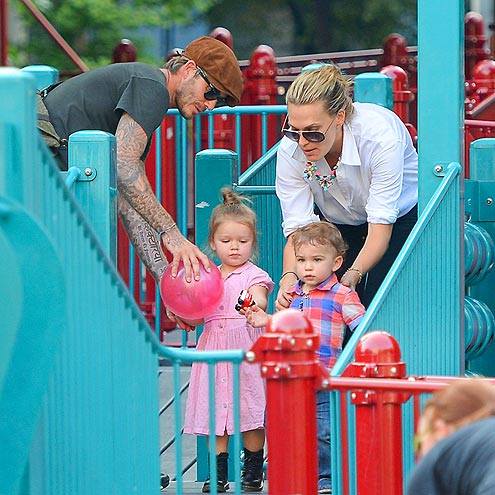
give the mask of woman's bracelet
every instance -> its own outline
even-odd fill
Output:
[[[158,233],[159,237],[159,240],[165,234],[166,234],[172,230],[177,226],[175,222],[172,223],[172,224],[168,226],[164,229]]]
[[[293,271],[286,271],[288,272],[284,272],[280,278],[280,282],[286,275],[291,274],[295,275],[296,279],[298,279],[298,278],[297,274]]]
[[[358,269],[353,267],[349,267],[345,272],[344,275],[349,272],[352,271],[354,271],[358,273],[359,277],[358,284],[360,283],[363,277],[363,273]]]

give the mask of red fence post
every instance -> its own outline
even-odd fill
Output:
[[[387,65],[380,70],[380,73],[386,75],[392,79],[393,94],[394,102],[394,111],[404,123],[408,129],[414,144],[416,147],[417,141],[417,131],[413,124],[410,121],[410,104],[415,98],[413,93],[409,88],[408,76],[405,70],[401,67],[394,65]]]
[[[114,48],[112,54],[112,63],[116,63],[135,62],[137,59],[137,50],[134,44],[129,39],[123,38]]]
[[[316,421],[316,392],[319,386],[323,372],[318,360],[316,352],[319,346],[319,335],[300,311],[289,309],[275,314],[267,327],[266,331],[257,341],[247,355],[247,360],[261,362],[261,374],[266,378],[267,388],[267,437],[269,461],[268,466],[269,495],[315,495],[317,491],[317,444]]]
[[[252,53],[248,68],[244,71],[245,81],[245,86],[242,99],[242,103],[246,105],[276,105],[278,92],[276,83],[277,67],[275,53],[269,45],[259,45]],[[249,116],[243,118],[242,139],[242,147],[241,170],[243,171],[262,155],[262,148],[261,133],[262,127],[261,116]],[[267,121],[267,148],[276,143],[279,131],[276,116],[268,116]],[[249,125],[245,125],[246,120],[250,121]]]
[[[403,491],[402,448],[402,415],[401,406],[407,399],[407,394],[395,392],[379,391],[368,391],[362,389],[351,392],[351,401],[356,407],[356,456],[357,494],[362,495],[401,495]],[[397,341],[386,332],[372,332],[362,337],[355,350],[355,361],[346,368],[343,376],[369,378],[404,378],[406,374],[406,365],[401,360],[401,353]]]
[[[472,71],[475,65],[480,61],[485,59],[489,59],[490,55],[490,50],[485,45],[487,38],[485,34],[485,29],[483,17],[479,13],[470,11],[466,13],[464,20],[465,28],[465,79],[468,80],[472,79]]]

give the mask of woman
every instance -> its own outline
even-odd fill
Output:
[[[319,219],[315,212],[315,204],[321,217],[337,225],[350,248],[342,272],[342,283],[357,290],[365,307],[369,304],[405,241],[417,218],[417,155],[406,127],[393,112],[374,104],[352,103],[350,96],[350,83],[334,65],[324,65],[319,68],[304,72],[295,79],[287,93],[288,116],[282,130],[284,135],[277,154],[276,188],[283,215],[283,229],[287,242],[284,250],[283,269],[277,301],[278,310],[290,305],[288,290],[295,282],[295,257],[290,236],[296,229]]]
[[[419,422],[416,440],[417,453],[422,458],[411,476],[407,495],[486,495],[495,493],[495,385],[479,380],[463,380],[450,385],[435,394],[427,403]]]

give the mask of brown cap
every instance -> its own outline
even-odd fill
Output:
[[[243,80],[241,71],[237,60],[232,50],[226,45],[218,40],[208,36],[203,36],[191,42],[184,50],[183,56],[192,60],[202,69],[204,70],[211,83],[219,90],[227,94],[226,101],[229,106],[239,105],[243,87]]]

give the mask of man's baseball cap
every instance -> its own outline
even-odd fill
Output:
[[[185,49],[182,55],[189,59],[194,61],[206,74],[208,78],[217,89],[226,94],[226,103],[230,106],[234,106],[239,105],[243,87],[243,77],[237,60],[232,50],[222,42],[214,38],[207,36],[203,36],[191,42]]]

